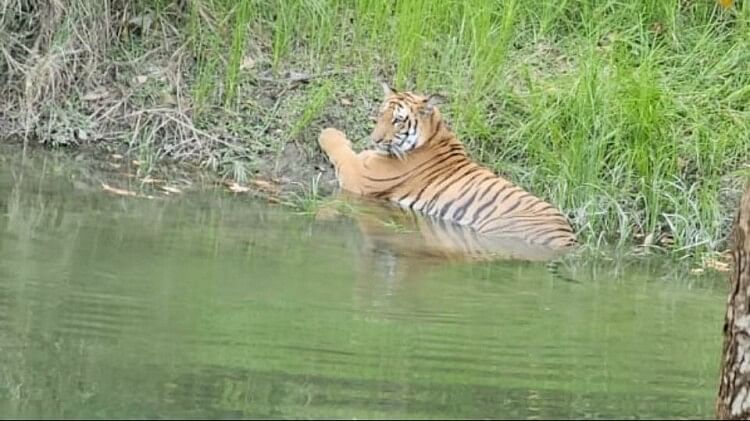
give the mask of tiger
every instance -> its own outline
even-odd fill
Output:
[[[401,207],[469,228],[484,236],[516,237],[528,242],[558,249],[570,250],[578,245],[576,235],[567,219],[557,208],[476,162],[468,154],[465,147],[445,122],[438,107],[441,97],[437,95],[423,95],[408,91],[398,91],[383,82],[384,99],[379,109],[370,137],[373,147],[357,153],[352,149],[352,143],[341,130],[330,127],[321,131],[318,140],[319,146],[334,166],[336,180],[341,190],[365,197],[392,202]]]

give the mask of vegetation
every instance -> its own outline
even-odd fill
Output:
[[[639,242],[670,244],[680,253],[721,249],[742,186],[737,173],[748,166],[750,147],[750,72],[750,4],[744,0],[724,9],[714,0],[541,0],[391,1],[369,0],[149,0],[63,0],[51,3],[34,0],[5,0],[0,18],[0,132],[3,136],[57,146],[92,143],[139,158],[143,172],[165,159],[195,162],[241,182],[259,172],[303,181],[315,179],[316,163],[322,162],[315,140],[321,128],[332,125],[346,131],[362,148],[370,127],[369,117],[380,98],[379,79],[401,88],[442,94],[449,99],[442,109],[457,133],[469,146],[474,157],[566,210],[588,244]]]

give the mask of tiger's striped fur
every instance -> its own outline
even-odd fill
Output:
[[[319,138],[319,144],[334,165],[339,183],[343,190],[364,196],[392,201],[405,208],[471,228],[483,235],[516,236],[532,243],[561,248],[568,248],[577,245],[576,237],[568,221],[555,207],[473,161],[467,154],[463,145],[444,122],[432,96],[423,96],[408,92],[397,92],[384,84],[385,98],[371,136],[375,149],[354,153],[351,143],[341,131],[332,128],[324,129]]]

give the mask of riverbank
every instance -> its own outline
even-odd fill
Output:
[[[53,3],[10,1],[0,20],[0,140],[94,155],[111,165],[132,165],[138,180],[155,179],[166,164],[209,172],[239,190],[271,188],[313,198],[331,191],[333,174],[315,143],[321,129],[332,125],[345,131],[362,148],[371,126],[369,119],[381,98],[379,80],[387,80],[399,88],[441,93],[448,99],[443,112],[476,159],[564,209],[591,250],[606,244],[661,247],[683,256],[723,250],[750,157],[750,76],[744,63],[750,62],[749,5],[742,1],[726,10],[710,1],[603,1],[594,6],[585,1],[495,2],[346,2],[337,0],[268,2],[244,1],[119,1],[67,0]]]

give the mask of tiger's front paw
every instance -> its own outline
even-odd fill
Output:
[[[319,137],[319,144],[322,149],[327,152],[339,147],[344,147],[351,148],[351,141],[347,139],[345,134],[339,130],[334,128],[325,128],[321,133]]]

